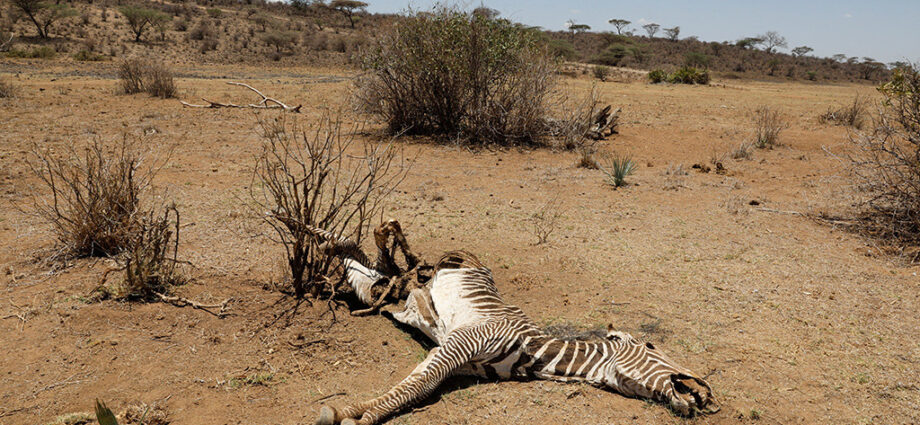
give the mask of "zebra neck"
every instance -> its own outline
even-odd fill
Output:
[[[602,383],[605,371],[608,365],[615,361],[614,345],[609,341],[601,339],[583,340],[566,340],[544,336],[530,337],[524,347],[525,353],[529,355],[532,360],[526,368],[527,374],[545,379],[585,381],[593,383]]]

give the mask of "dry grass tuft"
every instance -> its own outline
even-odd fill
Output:
[[[782,114],[778,111],[766,106],[761,106],[754,111],[752,115],[752,122],[754,126],[754,146],[761,149],[771,149],[779,144],[779,134],[786,128],[788,128],[788,124]]]
[[[819,116],[819,121],[823,123],[828,123],[836,125],[846,126],[862,130],[865,124],[866,106],[866,102],[857,94],[851,104],[835,109],[830,108],[823,114]]]
[[[16,95],[16,88],[10,80],[4,77],[0,77],[0,98],[14,98]]]
[[[170,424],[167,410],[158,404],[149,405],[145,403],[139,403],[128,406],[123,416],[126,424],[151,425],[166,425]]]

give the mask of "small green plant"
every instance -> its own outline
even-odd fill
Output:
[[[596,65],[592,67],[592,72],[595,78],[601,81],[606,81],[606,80],[610,73],[610,69],[606,66],[602,65]]]
[[[262,372],[260,373],[254,373],[244,377],[238,378],[231,378],[226,384],[231,388],[236,389],[245,386],[270,386],[274,379],[274,374],[269,372]]]
[[[664,70],[656,69],[649,72],[648,75],[649,81],[654,84],[665,82],[668,80],[668,74]]]
[[[216,8],[208,8],[206,12],[207,12],[208,16],[215,19],[222,17],[223,13],[222,9]]]
[[[616,188],[626,185],[626,177],[634,173],[638,166],[629,155],[620,155],[615,153],[607,156],[600,167],[601,171],[605,174],[605,182],[610,185]]]
[[[96,399],[95,406],[95,410],[96,418],[99,424],[100,425],[118,425],[117,419],[111,410],[102,402]]]
[[[813,71],[807,71],[806,74],[807,79],[811,81],[816,81],[817,79],[817,72]]]

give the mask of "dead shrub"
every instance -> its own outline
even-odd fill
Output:
[[[50,224],[63,254],[67,256],[111,256],[121,253],[131,246],[133,235],[139,212],[141,195],[145,192],[159,167],[157,163],[147,162],[147,154],[136,148],[128,138],[124,138],[112,148],[106,148],[97,140],[80,154],[72,147],[67,150],[64,157],[57,156],[53,151],[33,146],[29,167],[50,193],[50,199],[34,196],[32,204],[39,217]]]
[[[852,103],[836,109],[830,108],[823,114],[819,116],[819,121],[826,124],[832,124],[836,125],[847,126],[858,129],[862,129],[864,125],[864,116],[866,112],[866,102],[857,94]]]
[[[565,150],[577,150],[581,156],[580,161],[589,157],[594,157],[596,141],[588,139],[587,135],[599,110],[600,103],[597,94],[596,86],[592,88],[588,95],[581,99],[573,102],[565,94],[561,94],[562,100],[556,108],[560,110],[558,118],[547,120],[546,124],[547,132],[552,138],[550,143],[552,147]]]
[[[868,132],[857,132],[849,137],[853,151],[848,158],[851,172],[858,182],[858,187],[869,195],[860,205],[865,209],[864,221],[871,233],[887,241],[917,247],[920,243],[920,70],[916,64],[908,67],[896,69],[890,81],[882,85],[879,90],[885,98],[876,119],[874,131]],[[920,260],[920,250],[911,260]]]
[[[553,198],[541,206],[541,208],[531,215],[529,220],[531,233],[537,238],[537,245],[545,243],[549,240],[550,235],[557,230],[559,226],[559,222],[563,215],[559,208],[560,202],[557,198]]]
[[[508,20],[488,18],[440,6],[431,12],[412,14],[379,39],[362,57],[363,77],[357,80],[356,96],[362,109],[383,119],[393,134],[402,133],[445,136],[454,139],[459,138],[472,143],[493,143],[506,145],[535,143],[545,131],[545,120],[549,96],[556,83],[557,61],[549,55],[541,44],[539,34],[516,26]]]
[[[295,122],[286,122],[282,118],[273,123],[261,122],[264,137],[263,150],[255,164],[250,192],[254,207],[263,219],[273,230],[274,240],[283,246],[291,274],[291,287],[296,298],[309,294],[316,298],[322,291],[331,289],[327,278],[333,270],[333,258],[319,251],[319,245],[306,229],[305,225],[323,228],[337,235],[343,235],[360,244],[368,232],[370,223],[381,210],[383,203],[405,176],[407,169],[401,161],[400,156],[391,144],[365,143],[361,147],[354,141],[353,132],[345,132],[340,115],[326,112],[318,123],[310,128],[303,128]]]
[[[176,96],[176,88],[172,72],[161,62],[136,58],[124,60],[119,66],[119,70],[118,75],[120,80],[122,91],[126,94],[131,94],[145,92],[153,96],[163,98],[171,98]]]
[[[779,145],[779,135],[784,129],[788,127],[788,123],[780,112],[767,106],[760,106],[752,113],[752,122],[754,126],[754,146],[761,149],[772,148]]]

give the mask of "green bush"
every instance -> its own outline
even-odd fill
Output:
[[[566,40],[558,39],[552,39],[547,41],[547,46],[550,54],[554,57],[566,60],[574,60],[578,56],[572,43]]]
[[[656,69],[648,72],[648,77],[651,83],[655,84],[665,82],[668,80],[668,74],[664,71],[660,69]]]
[[[73,58],[78,61],[102,61],[106,59],[103,55],[97,54],[84,49],[76,53]]]
[[[612,44],[602,53],[591,60],[592,63],[611,66],[619,66],[623,62],[625,58],[632,55],[632,46],[628,46],[623,44]]]
[[[672,83],[693,84],[700,84],[704,85],[709,83],[710,77],[708,71],[692,67],[687,66],[680,68],[668,76],[668,81]]]
[[[7,52],[7,56],[12,58],[45,59],[50,59],[55,57],[56,53],[53,48],[46,46],[42,46],[30,50],[12,49]]]
[[[594,65],[592,69],[593,76],[599,80],[606,81],[606,80],[610,73],[610,69],[603,65]]]
[[[220,18],[222,16],[223,12],[221,9],[217,8],[208,8],[206,11],[209,16],[210,17],[216,19]]]
[[[409,16],[390,32],[379,37],[377,43],[365,52],[361,60],[364,76],[357,81],[357,98],[365,111],[377,115],[387,123],[391,133],[441,135],[477,143],[520,144],[534,143],[545,131],[550,92],[556,83],[555,72],[559,64],[549,53],[538,32],[526,29],[503,19],[489,19],[454,9],[441,7],[433,11]]]

